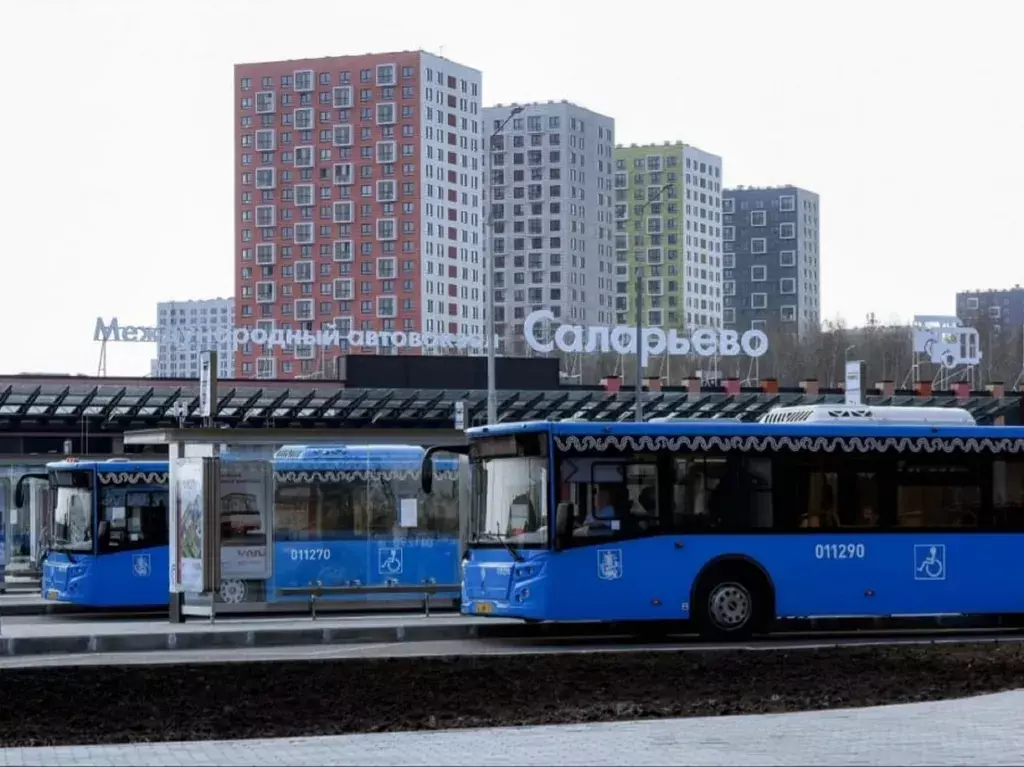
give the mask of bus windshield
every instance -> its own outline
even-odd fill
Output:
[[[547,484],[548,472],[546,459],[537,457],[502,457],[482,460],[475,466],[470,524],[470,542],[477,543],[520,546],[533,548],[545,546],[547,538]]]
[[[56,487],[54,514],[52,529],[53,540],[51,548],[56,551],[77,552],[91,552],[93,548],[92,521],[92,489],[69,487]]]

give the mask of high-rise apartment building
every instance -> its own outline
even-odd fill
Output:
[[[162,378],[189,378],[198,379],[200,354],[204,351],[213,350],[218,351],[218,378],[234,378],[234,341],[231,335],[234,321],[235,300],[231,298],[215,298],[211,299],[157,303],[157,327],[158,331],[157,358],[151,368],[151,376]]]
[[[491,233],[490,252],[494,259],[495,334],[503,339],[505,353],[524,354],[523,326],[526,315],[540,309],[551,310],[558,324],[607,325],[613,320],[613,260],[612,175],[615,120],[562,100],[557,102],[498,105],[484,109],[484,129],[491,150],[487,159],[489,175],[488,196]]]
[[[236,323],[241,328],[283,331],[339,330],[343,338],[352,332],[483,334],[484,328],[482,153],[481,72],[424,52],[389,53],[239,65],[235,68],[236,114]],[[337,355],[378,350],[351,347],[343,340],[339,346],[325,347],[246,344],[236,352],[236,368],[241,378],[290,378],[327,369]],[[389,351],[419,353],[414,347]]]
[[[778,330],[802,336],[820,325],[819,197],[815,193],[793,186],[727,189],[723,194],[724,296],[724,327],[742,332],[749,329]]]
[[[632,324],[635,318],[637,269],[641,267],[645,325],[670,329],[719,328],[722,322],[722,227],[721,222],[722,158],[684,143],[617,146],[614,154],[616,324]]]

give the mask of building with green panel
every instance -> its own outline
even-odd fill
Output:
[[[722,158],[680,142],[659,144],[619,146],[615,148],[614,198],[615,234],[615,323],[633,325],[635,318],[637,269],[642,270],[644,321],[645,326],[690,330],[701,327],[722,328]]]

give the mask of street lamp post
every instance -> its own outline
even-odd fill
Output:
[[[635,422],[644,422],[643,407],[643,363],[642,359],[643,305],[644,294],[643,283],[644,278],[642,266],[638,264],[636,268],[635,287],[636,372],[635,391],[635,406],[634,410]],[[655,194],[648,199],[641,208],[639,215],[641,222],[649,206],[660,199],[663,193],[674,186],[674,182],[669,182],[657,190]]]
[[[497,424],[496,367],[495,331],[494,270],[494,259],[492,247],[492,195],[488,194],[485,218],[485,241],[487,249],[487,256],[485,318],[487,363],[487,424]],[[490,157],[495,139],[512,119],[523,111],[523,107],[516,106],[490,136],[487,143],[488,191],[493,189],[490,179],[491,168]]]

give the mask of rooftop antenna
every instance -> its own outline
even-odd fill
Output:
[[[107,376],[107,339],[105,336],[101,341],[101,346],[99,356],[97,372],[97,377],[103,378]]]

